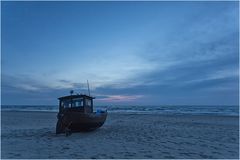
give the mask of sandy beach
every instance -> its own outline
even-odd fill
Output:
[[[239,138],[238,117],[236,116],[177,115],[145,114],[125,114],[109,113],[106,123],[99,129],[93,132],[81,133],[74,133],[68,137],[63,134],[55,135],[56,113],[46,112],[32,112],[2,111],[1,116],[1,158],[55,158],[59,159],[62,158],[73,159],[78,158],[82,159],[89,158],[143,158],[147,159],[156,158],[162,158],[167,159],[178,158],[191,159],[198,158],[202,159],[221,158],[228,159],[232,158],[239,159]]]

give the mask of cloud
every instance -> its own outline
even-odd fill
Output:
[[[43,100],[49,97],[55,97],[65,95],[69,90],[73,89],[77,92],[86,92],[87,87],[86,80],[90,80],[90,87],[93,95],[97,95],[101,102],[118,102],[129,101],[138,103],[142,103],[143,99],[149,102],[153,102],[149,97],[154,97],[154,103],[158,103],[167,102],[171,103],[173,98],[176,102],[188,102],[187,97],[194,99],[197,102],[203,101],[214,103],[210,99],[214,100],[216,104],[223,102],[222,96],[229,95],[228,102],[236,103],[238,94],[239,58],[239,41],[238,32],[239,23],[238,8],[219,7],[222,9],[206,8],[205,6],[192,15],[188,14],[184,15],[183,20],[179,23],[173,23],[166,20],[164,25],[169,27],[162,28],[162,21],[157,20],[152,23],[152,31],[146,30],[139,40],[135,37],[129,37],[122,39],[112,38],[113,42],[107,41],[101,47],[101,43],[89,49],[71,51],[69,55],[62,55],[53,60],[60,63],[52,67],[58,70],[53,73],[45,72],[51,65],[44,67],[45,70],[41,70],[34,72],[25,72],[18,74],[4,70],[2,77],[2,91],[4,96],[12,94],[16,96],[19,94],[26,97],[37,97]],[[169,14],[172,20],[176,18],[174,14]],[[181,101],[177,101],[178,97],[183,97]],[[198,100],[199,96],[203,98]],[[134,40],[138,42],[131,42]]]

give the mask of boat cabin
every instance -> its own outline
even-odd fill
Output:
[[[59,100],[59,112],[72,111],[86,113],[93,113],[93,101],[94,97],[89,96],[81,94],[80,95],[76,94],[78,95],[71,95],[58,98]]]

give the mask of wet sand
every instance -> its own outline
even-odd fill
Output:
[[[210,116],[202,115],[203,116],[188,115],[132,114],[125,114],[109,113],[106,123],[99,129],[93,132],[81,133],[74,133],[68,137],[63,134],[55,135],[56,113],[44,112],[30,112],[2,111],[1,116],[1,158],[57,158],[74,159],[78,158],[82,159],[89,158],[102,158],[106,159],[111,158],[143,158],[147,159],[156,158],[173,159],[171,158],[184,159],[192,159],[196,158],[205,159],[217,158],[230,159],[230,158],[239,159],[239,121],[237,116]]]

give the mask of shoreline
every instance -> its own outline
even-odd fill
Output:
[[[210,117],[214,116],[223,117],[236,117],[236,118],[240,117],[239,115],[223,114],[207,113],[162,113],[146,112],[116,112],[108,111],[108,114],[127,115],[153,115],[170,116],[205,116]],[[0,110],[2,112],[24,112],[29,113],[27,112],[38,113],[58,113],[58,111],[44,110]]]

